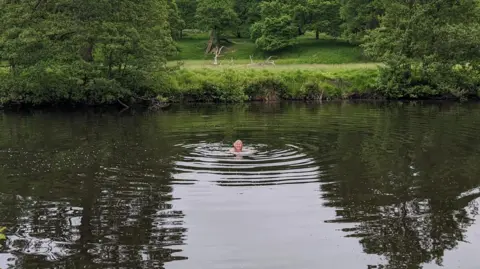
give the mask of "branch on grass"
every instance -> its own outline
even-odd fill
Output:
[[[220,38],[220,41],[223,41],[230,44],[235,44],[233,42],[226,38]]]

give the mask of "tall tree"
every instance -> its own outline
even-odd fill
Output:
[[[23,92],[33,89],[38,93],[37,99],[31,102],[52,99],[76,100],[80,97],[75,92],[92,92],[80,96],[90,96],[87,102],[115,102],[132,90],[144,88],[148,78],[148,73],[164,66],[166,56],[173,47],[168,21],[167,0],[121,0],[113,2],[88,0],[82,1],[44,1],[28,0],[24,1],[0,1],[0,28],[4,30],[0,37],[0,61],[8,62],[12,75],[5,84],[9,89],[10,98],[22,98]],[[27,82],[23,77],[29,77]]]
[[[234,4],[233,0],[198,0],[197,4],[196,17],[200,29],[210,30],[210,38],[207,46],[206,53],[209,53],[214,47],[218,47],[220,43],[220,37],[228,31],[234,30],[238,22],[238,17],[234,10]]]
[[[344,21],[343,28],[344,35],[353,43],[359,43],[368,30],[376,29],[379,25],[379,21],[378,17],[383,14],[383,10],[381,0],[340,0],[341,6],[340,11],[341,17]]]
[[[480,42],[477,38],[480,34],[480,13],[478,1],[474,0],[458,1],[454,0],[418,2],[407,2],[399,0],[383,1],[385,9],[385,14],[380,20],[381,26],[370,33],[366,39],[365,47],[367,54],[378,59],[385,61],[386,67],[382,73],[382,84],[387,93],[395,97],[406,95],[413,97],[420,97],[424,94],[432,95],[450,93],[457,95],[477,95],[480,72]],[[408,93],[412,89],[416,89],[412,94]],[[460,70],[455,69],[460,64]]]
[[[180,15],[180,16],[185,23],[184,25],[185,29],[193,29],[197,27],[196,18],[195,18],[197,2],[196,0],[176,0],[176,1]]]
[[[296,0],[292,1],[284,1],[284,5],[285,4],[289,6],[288,11],[292,13],[288,14],[291,15],[294,20],[294,22],[296,25],[298,33],[298,35],[302,35],[305,33],[307,26],[309,23],[309,11],[307,5],[307,1],[305,0]]]
[[[248,36],[250,33],[250,28],[256,21],[260,20],[260,16],[259,5],[261,2],[261,0],[235,0],[234,9],[238,16],[238,23],[236,33],[238,38],[239,38],[245,35]]]
[[[169,26],[171,31],[171,35],[174,40],[178,40],[182,36],[182,32],[185,27],[185,22],[182,18],[179,11],[176,1],[177,0],[167,0],[168,2],[168,18]]]
[[[332,36],[336,37],[340,35],[340,28],[342,21],[340,17],[340,3],[336,0],[308,0],[307,3],[306,8],[308,16],[308,28],[316,33],[316,39],[319,39],[319,33],[321,32],[326,33]]]
[[[255,39],[256,46],[265,51],[275,51],[292,45],[296,43],[295,38],[298,34],[299,28],[292,15],[291,6],[279,1],[270,1],[261,3],[260,7],[262,20],[252,25],[251,35],[252,39]]]

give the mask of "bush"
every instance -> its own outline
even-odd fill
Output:
[[[394,99],[405,98],[411,99],[452,98],[458,99],[479,98],[478,94],[480,89],[480,67],[474,68],[468,65],[457,65],[453,66],[448,63],[442,63],[433,61],[421,63],[399,59],[391,59],[384,68],[380,69],[378,85],[378,92],[388,98]]]

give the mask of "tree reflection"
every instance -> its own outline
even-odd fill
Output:
[[[0,194],[0,214],[3,225],[9,227],[9,238],[6,243],[7,251],[15,255],[16,259],[9,262],[13,268],[162,268],[165,262],[177,259],[184,259],[175,247],[184,241],[183,213],[172,209],[171,188],[168,184],[171,157],[162,153],[163,142],[151,134],[157,131],[154,127],[136,122],[132,116],[111,121],[111,116],[104,118],[98,115],[76,115],[69,120],[62,116],[60,125],[45,129],[44,125],[59,121],[49,114],[33,117],[7,117],[14,122],[0,122],[0,126],[3,132],[0,136],[0,144],[5,150],[0,153],[0,182],[2,187]],[[139,127],[131,129],[121,128],[122,124]],[[146,144],[139,147],[139,141]]]
[[[423,264],[434,262],[442,266],[444,253],[455,248],[459,242],[464,241],[466,229],[471,225],[478,214],[478,206],[476,200],[480,195],[476,194],[465,195],[465,193],[480,186],[480,180],[477,176],[480,168],[473,164],[479,161],[480,143],[471,138],[472,133],[460,133],[456,131],[468,126],[469,117],[458,117],[458,111],[454,109],[443,111],[437,107],[418,108],[411,107],[407,118],[404,110],[397,107],[386,107],[382,117],[372,124],[370,134],[356,135],[347,131],[338,134],[337,147],[344,157],[332,168],[328,171],[329,178],[336,178],[332,181],[327,181],[322,186],[327,205],[337,208],[336,219],[329,222],[355,223],[354,227],[344,230],[348,237],[358,238],[366,253],[385,256],[388,262],[383,268],[422,268]],[[426,113],[433,113],[433,117],[420,117]]]

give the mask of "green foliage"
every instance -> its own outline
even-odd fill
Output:
[[[386,59],[393,55],[399,55],[426,63],[438,61],[452,63],[464,63],[471,60],[472,55],[475,61],[480,54],[478,50],[479,42],[476,37],[479,32],[479,7],[477,1],[473,0],[461,1],[446,1],[412,5],[407,4],[399,0],[385,1],[386,14],[381,19],[381,27],[370,32],[365,44],[366,52],[371,55],[380,59]]]
[[[220,31],[234,27],[236,20],[237,16],[233,8],[234,6],[232,0],[198,0],[197,3],[196,19],[200,25],[200,28],[207,30],[216,29]]]
[[[243,10],[242,17],[240,17],[240,21],[247,19],[250,26],[250,36],[255,42],[258,48],[264,51],[275,51],[289,47],[296,43],[296,37],[303,35],[309,30],[314,31],[318,40],[320,33],[326,33],[332,36],[339,36],[341,22],[339,9],[341,4],[335,0],[299,0],[293,1],[273,0],[271,1],[249,1],[250,10],[256,7],[256,12],[245,12],[245,8],[239,8],[239,10]]]
[[[211,39],[215,45],[219,45],[219,40],[224,33],[235,29],[238,23],[238,19],[237,15],[234,10],[234,4],[233,0],[198,0],[197,2],[196,19],[198,23],[198,26],[200,29],[212,31]]]
[[[276,101],[284,99],[291,100],[347,99],[354,97],[374,97],[377,70],[356,70],[332,72],[308,71],[308,70],[292,72],[288,71],[280,71],[234,70],[230,69],[218,70],[205,70],[181,70],[176,73],[170,87],[163,95],[170,95],[169,100],[182,101],[213,102],[234,102],[250,100]]]
[[[197,27],[196,17],[195,19],[197,1],[195,0],[176,0],[176,2],[181,19],[185,22],[185,25],[184,25],[186,29],[192,29]]]
[[[363,46],[367,54],[385,62],[387,66],[382,71],[380,77],[380,87],[391,97],[398,97],[419,98],[451,95],[458,98],[478,97],[480,64],[480,22],[478,2],[473,0],[461,1],[448,1],[419,3],[412,5],[399,0],[384,1],[385,15],[381,19],[381,26],[369,33]]]
[[[384,12],[382,4],[382,0],[341,0],[340,15],[343,21],[342,26],[344,36],[353,43],[360,43],[366,33],[370,30],[376,29],[379,25],[379,18]]]
[[[338,37],[340,34],[340,27],[342,22],[340,16],[340,10],[341,4],[336,0],[331,1],[325,0],[308,0],[306,4],[306,9],[308,16],[308,23],[307,28],[316,32],[317,34],[316,38],[318,39],[318,32],[326,33],[332,36]]]
[[[171,35],[174,40],[178,40],[181,36],[181,31],[185,28],[186,24],[184,20],[182,19],[177,5],[176,0],[167,0],[168,4],[168,20],[171,32]]]
[[[164,95],[170,94],[169,99],[176,101],[212,102],[239,102],[245,100],[245,97],[241,89],[240,80],[236,77],[238,74],[229,70],[225,70],[214,76],[209,72],[197,72],[179,71],[176,75],[174,80],[172,83],[172,87],[168,93]]]
[[[236,35],[238,38],[250,36],[250,28],[255,22],[260,21],[259,0],[235,0],[234,9],[238,17],[238,23],[236,33]]]
[[[294,38],[296,37],[296,28],[292,23],[293,21],[291,17],[287,15],[285,15],[278,17],[269,17],[264,20],[263,23],[254,25],[252,31],[252,35],[259,36],[256,40],[256,44],[261,50],[268,51],[274,51],[294,45],[296,42]]]
[[[123,0],[113,2],[97,1],[82,2],[74,1],[62,1],[50,2],[29,0],[31,1],[0,1],[0,27],[3,31],[0,36],[0,61],[8,64],[8,73],[4,75],[0,90],[0,100],[4,103],[27,103],[36,104],[56,102],[64,102],[108,103],[123,97],[129,92],[133,93],[144,87],[151,72],[164,69],[167,55],[173,54],[174,49],[168,22],[167,0],[145,0],[141,1]]]
[[[0,80],[0,104],[43,104],[62,103],[111,104],[161,96],[166,88],[181,94],[173,97],[177,99],[239,101],[254,98],[254,93],[264,99],[321,99],[319,92],[332,96],[341,96],[346,92],[342,89],[334,94],[332,89],[341,89],[345,79],[319,80],[296,73],[301,79],[286,75],[261,77],[252,73],[250,82],[243,79],[243,73],[220,74],[218,78],[197,74],[192,85],[179,83],[177,74],[171,75],[166,65],[166,59],[177,60],[211,59],[211,54],[205,55],[205,40],[209,38],[207,49],[222,45],[226,46],[220,59],[248,63],[251,54],[258,63],[273,55],[277,64],[320,63],[343,63],[364,62],[368,58],[385,63],[377,77],[376,94],[390,98],[478,98],[480,90],[480,9],[478,0],[415,1],[389,0],[173,0],[66,1],[0,1]],[[355,85],[368,81],[369,86],[372,79],[355,75],[345,80]],[[363,44],[357,47],[337,39],[342,33],[350,42]],[[249,35],[251,40],[225,38],[234,35],[238,37]],[[181,39],[185,28],[198,28],[188,30],[189,39]],[[209,31],[209,36],[195,33],[200,30]],[[178,86],[186,87],[182,93]],[[173,40],[182,40],[176,45]]]
[[[254,39],[258,48],[264,51],[274,51],[291,46],[295,43],[295,38],[298,34],[298,26],[296,23],[298,19],[294,11],[292,11],[292,4],[287,4],[280,1],[268,1],[260,3],[260,8],[261,20],[252,25],[251,32],[251,38]]]

